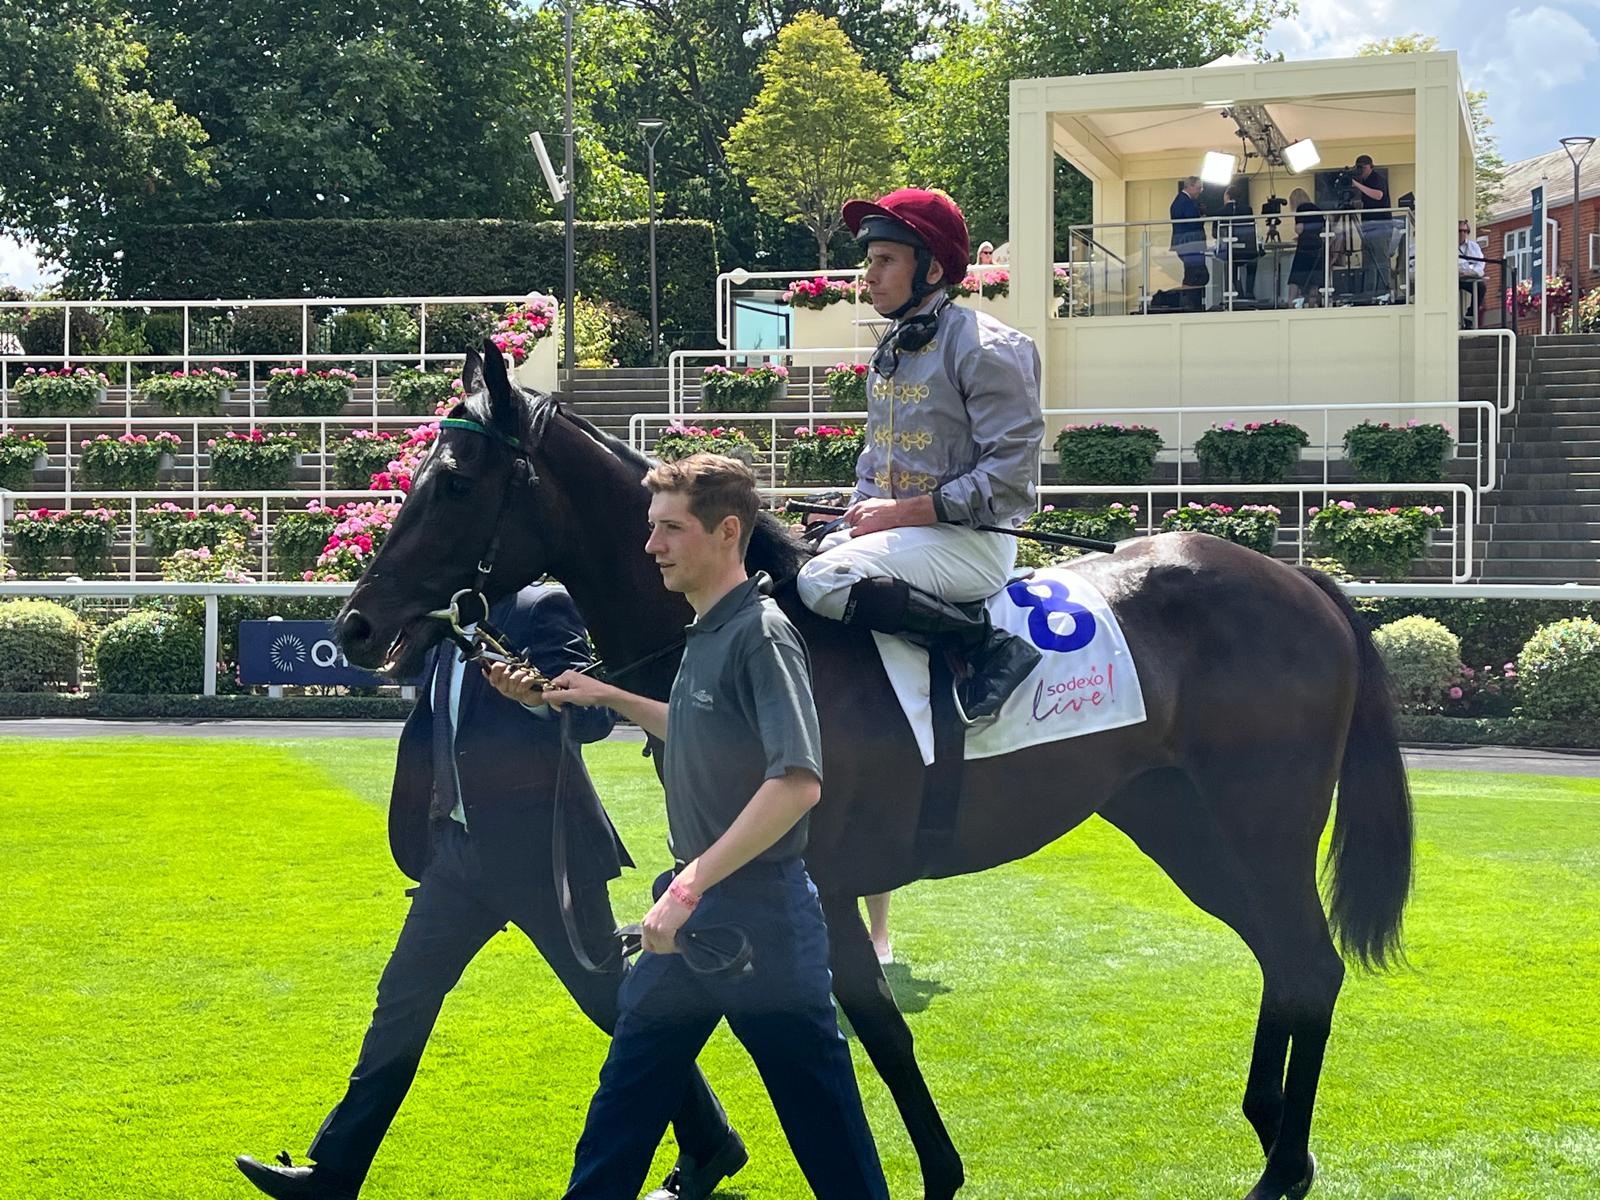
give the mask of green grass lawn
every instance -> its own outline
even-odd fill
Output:
[[[120,738],[70,742],[0,739],[0,854],[7,869],[0,916],[0,1106],[5,1121],[0,1197],[248,1198],[231,1156],[304,1150],[352,1064],[380,970],[404,914],[406,882],[387,858],[383,819],[393,747],[382,741],[249,742]],[[895,899],[893,985],[915,1031],[924,1068],[966,1162],[971,1198],[1239,1197],[1260,1169],[1253,1138],[1239,1111],[1260,978],[1241,942],[1194,908],[1116,831],[1094,821],[1031,859],[984,875],[909,887]],[[1379,978],[1350,975],[1338,1009],[1313,1139],[1324,1173],[1313,1196],[1395,1200],[1600,1196],[1600,782],[1433,773],[1418,776],[1419,884],[1408,919],[1411,971]],[[516,931],[494,939],[448,1002],[416,1086],[372,1172],[366,1198],[538,1198],[559,1196],[605,1044]],[[807,1195],[751,1064],[724,1028],[702,1060],[752,1149],[752,1163],[722,1196],[790,1200]],[[611,743],[589,755],[601,789],[642,867],[613,887],[619,918],[636,919],[665,849],[659,790],[635,746]],[[885,1089],[858,1054],[865,1097],[896,1198],[921,1195],[916,1164]]]

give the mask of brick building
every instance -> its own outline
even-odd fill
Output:
[[[1509,165],[1499,194],[1478,234],[1486,259],[1508,258],[1508,272],[1514,269],[1516,278],[1525,279],[1531,275],[1531,190],[1542,183],[1545,189],[1547,219],[1554,225],[1547,234],[1546,273],[1566,276],[1571,270],[1573,211],[1572,203],[1573,167],[1564,149],[1559,149]],[[1580,176],[1579,229],[1579,284],[1575,294],[1582,295],[1600,285],[1600,143],[1585,156]],[[1481,325],[1500,325],[1504,286],[1499,265],[1491,262],[1487,270],[1488,293]],[[1536,332],[1537,316],[1523,321],[1521,332]]]

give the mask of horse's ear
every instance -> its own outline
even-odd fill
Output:
[[[484,382],[483,361],[477,350],[470,348],[466,352],[462,375],[462,383],[465,394],[469,396],[484,389]]]
[[[504,354],[491,342],[485,341],[482,355],[483,378],[490,398],[490,412],[493,419],[500,428],[514,436],[520,433],[519,409],[507,370]]]

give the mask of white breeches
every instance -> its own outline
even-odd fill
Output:
[[[1015,563],[1015,540],[1002,534],[982,532],[967,526],[941,524],[897,528],[852,538],[844,529],[824,539],[819,554],[802,568],[797,579],[797,592],[808,609],[828,618],[842,620],[851,587],[865,578],[897,578],[920,590],[960,604],[983,599],[999,591],[1011,577]]]

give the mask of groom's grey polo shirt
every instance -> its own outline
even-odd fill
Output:
[[[821,780],[820,738],[806,649],[797,631],[774,601],[763,594],[771,580],[759,574],[732,590],[688,628],[684,655],[670,694],[663,762],[670,844],[676,859],[687,862],[701,854],[725,833],[765,780],[781,777],[792,769],[805,769]],[[799,856],[806,845],[808,821],[804,817],[757,861],[779,861]]]

